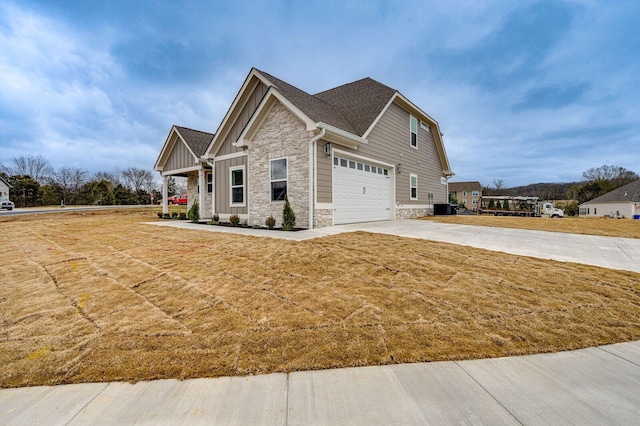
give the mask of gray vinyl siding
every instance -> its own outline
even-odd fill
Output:
[[[324,148],[327,142],[322,140],[317,143],[317,152],[316,156],[317,160],[317,203],[332,203],[332,156],[327,156],[324,152]]]
[[[259,82],[247,100],[241,112],[233,124],[229,132],[226,136],[222,145],[222,146],[216,155],[219,156],[230,154],[241,151],[241,148],[237,148],[231,145],[236,142],[248,122],[257,108],[268,89],[265,85]]]
[[[410,146],[410,113],[395,104],[391,104],[367,137],[368,144],[360,146],[357,150],[348,150],[356,154],[394,165],[401,164],[401,173],[396,173],[395,177],[396,187],[396,202],[402,204],[412,204],[423,205],[428,202],[428,193],[434,193],[434,202],[446,202],[448,198],[446,191],[446,185],[441,184],[440,179],[443,175],[440,161],[431,132],[423,129],[418,118],[418,131],[417,150]],[[410,200],[410,184],[409,180],[412,173],[418,175],[418,200]]]
[[[176,141],[165,164],[163,171],[164,172],[196,166],[196,160],[187,147],[179,138],[175,133],[172,137]]]
[[[216,212],[224,214],[247,214],[248,210],[248,183],[247,179],[248,175],[247,156],[243,156],[215,162],[215,182]],[[229,167],[245,165],[245,199],[246,203],[245,207],[230,207],[230,196]]]

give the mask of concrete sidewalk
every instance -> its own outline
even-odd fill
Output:
[[[640,341],[560,353],[482,360],[408,364],[275,374],[245,377],[141,382],[134,385],[127,383],[101,383],[9,389],[0,389],[0,425],[44,424],[174,424],[357,425],[526,424],[625,425],[640,424]]]
[[[553,232],[478,226],[446,224],[423,220],[400,220],[342,225],[310,230],[294,232],[270,231],[261,229],[239,228],[200,225],[182,221],[168,221],[148,222],[151,225],[177,227],[212,232],[221,232],[301,241],[346,232],[361,231],[394,235],[457,244],[518,255],[598,266],[607,268],[640,272],[640,239],[604,237]]]

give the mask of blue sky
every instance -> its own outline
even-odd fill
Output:
[[[567,182],[580,180],[583,170],[605,164],[622,166],[640,174],[640,36],[635,26],[640,19],[640,1],[505,1],[501,0],[437,1],[177,1],[3,0],[0,9],[0,163],[8,165],[12,156],[42,153],[56,169],[68,165],[96,172],[131,166],[151,169],[172,124],[214,133],[252,65],[312,94],[368,76],[400,91],[439,122],[456,181],[477,180],[489,186],[499,178],[507,187],[538,182]]]

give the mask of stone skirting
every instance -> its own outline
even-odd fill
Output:
[[[314,228],[319,228],[331,226],[333,225],[333,209],[314,209]]]
[[[414,219],[420,217],[429,216],[433,216],[434,212],[433,208],[403,208],[396,208],[396,220],[410,219]]]

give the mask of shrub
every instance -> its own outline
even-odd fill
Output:
[[[494,199],[490,199],[490,200],[487,207],[490,211],[491,210],[495,208],[495,203]]]
[[[500,200],[497,200],[495,204],[495,208],[498,209],[502,209],[502,205]]]
[[[163,214],[162,212],[158,212],[157,215],[159,219],[162,219],[163,218]]]
[[[247,221],[246,219],[242,221],[242,226],[244,227],[248,227],[248,219]]]
[[[509,211],[510,209],[510,205],[509,200],[504,200],[503,203],[503,208],[505,211]]]
[[[233,226],[238,226],[240,222],[240,219],[238,215],[237,214],[233,214],[229,217],[229,221],[232,227]]]
[[[170,214],[168,213],[166,213],[162,215],[163,219],[170,219]]]
[[[194,202],[190,209],[189,209],[187,214],[191,222],[196,223],[198,223],[200,218],[199,206],[198,202]]]
[[[296,225],[296,221],[295,214],[289,202],[287,194],[285,197],[285,203],[283,209],[282,231],[292,231]]]
[[[216,211],[216,213],[214,213],[212,220],[213,222],[218,223],[219,221],[219,215]]]
[[[251,227],[254,229],[260,229],[260,225],[256,224],[255,224]]]
[[[171,215],[172,219],[174,219],[178,218],[178,212],[172,212]]]
[[[265,224],[267,226],[269,230],[272,230],[274,227],[276,223],[276,219],[271,215],[266,219]]]
[[[182,220],[186,220],[187,218],[187,214],[183,212],[179,213],[179,219]]]

